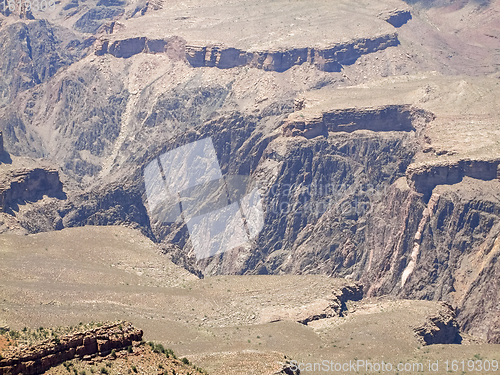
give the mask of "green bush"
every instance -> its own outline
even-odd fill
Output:
[[[127,349],[128,353],[133,353],[133,349],[132,345],[129,345]]]
[[[165,353],[165,350],[162,344],[156,344],[154,348],[154,352],[161,353]]]
[[[134,365],[130,368],[132,368],[133,372],[137,373],[138,371],[135,365]]]
[[[109,373],[108,370],[104,367],[102,367],[100,371],[101,371],[101,374],[108,374]]]
[[[172,349],[167,349],[166,348],[165,353],[168,359],[171,355],[172,358],[177,359],[177,358]]]
[[[186,364],[184,365],[189,365],[190,363],[188,359],[184,357],[184,358],[181,359],[182,363]]]

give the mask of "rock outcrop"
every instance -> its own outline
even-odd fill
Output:
[[[397,28],[401,27],[402,26],[410,20],[412,19],[412,16],[410,10],[406,9],[395,9],[390,11],[389,11],[379,14],[379,18],[380,18],[384,20],[393,26]]]
[[[330,300],[328,305],[321,311],[313,312],[311,314],[304,318],[299,319],[298,322],[305,325],[312,321],[334,317],[342,317],[347,309],[346,304],[347,301],[360,301],[363,297],[363,286],[358,283],[351,285],[347,285],[334,292],[334,297]],[[301,315],[308,314],[305,310]]]
[[[82,359],[97,355],[102,356],[106,356],[114,349],[123,349],[142,339],[143,332],[127,322],[123,322],[103,326],[89,331],[60,337],[58,340],[47,341],[35,346],[24,349],[14,349],[3,353],[4,358],[0,359],[0,375],[4,374],[15,375],[20,374],[29,375],[42,374],[50,368],[58,365],[66,361],[76,358]]]
[[[442,303],[443,309],[437,314],[429,317],[427,321],[422,326],[414,328],[415,334],[424,345],[441,344],[447,344],[460,343],[459,328],[458,324],[455,318],[455,314],[453,308],[448,303]]]
[[[329,48],[318,49],[314,48],[304,48],[250,52],[236,48],[217,45],[199,46],[191,45],[181,38],[175,37],[163,39],[149,39],[145,37],[137,37],[114,41],[102,40],[96,48],[95,54],[99,56],[106,54],[119,58],[128,58],[140,53],[165,53],[170,54],[174,51],[177,58],[185,60],[193,67],[216,67],[222,69],[228,69],[242,66],[246,66],[261,69],[268,71],[284,72],[293,66],[308,63],[312,64],[321,70],[329,72],[340,71],[342,64],[352,63],[362,55],[385,49],[399,44],[397,33],[378,36],[371,39],[360,39],[345,43],[340,43]]]
[[[5,211],[10,207],[15,204],[23,203],[27,201],[32,202],[41,199],[44,195],[56,197],[63,195],[62,184],[59,178],[59,173],[57,169],[37,168],[22,168],[9,170],[0,177],[0,210]]]
[[[500,181],[500,160],[459,160],[461,161],[440,164],[412,165],[407,169],[407,177],[409,185],[418,192],[428,195],[436,185],[452,185],[460,182],[465,176],[485,181],[497,179]]]
[[[327,136],[329,132],[352,132],[358,130],[387,131],[412,131],[416,130],[414,123],[417,118],[423,118],[426,122],[430,121],[434,116],[430,113],[413,107],[409,105],[389,105],[376,108],[358,108],[336,109],[308,116],[300,112],[295,112],[289,116],[282,126],[282,132],[284,136],[303,136],[307,138],[313,138],[319,135]]]

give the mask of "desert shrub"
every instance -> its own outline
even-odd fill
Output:
[[[186,364],[184,365],[189,365],[190,363],[188,359],[184,357],[184,358],[181,359],[182,363]]]
[[[133,349],[132,345],[129,345],[127,349],[128,353],[133,353]]]
[[[156,353],[165,353],[165,350],[162,344],[156,344],[154,347],[153,351]]]
[[[172,358],[177,359],[177,358],[172,349],[167,349],[166,348],[165,353],[168,359],[171,355]]]

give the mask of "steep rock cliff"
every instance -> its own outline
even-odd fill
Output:
[[[341,65],[351,63],[363,55],[399,45],[396,33],[376,37],[372,39],[361,39],[323,49],[313,48],[302,48],[285,50],[249,52],[236,48],[213,45],[207,46],[199,46],[191,45],[186,41],[178,37],[151,40],[145,37],[136,37],[128,39],[110,41],[105,39],[101,40],[96,49],[95,54],[99,56],[109,54],[118,58],[128,58],[140,53],[164,53],[171,54],[176,51],[177,58],[185,60],[193,67],[216,67],[222,69],[228,69],[243,66],[247,66],[270,71],[284,72],[294,66],[309,63],[324,71],[340,71]]]

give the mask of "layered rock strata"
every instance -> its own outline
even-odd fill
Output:
[[[327,136],[329,132],[352,132],[358,130],[387,131],[403,131],[407,132],[416,130],[414,123],[417,118],[422,117],[426,123],[433,119],[433,115],[426,111],[415,108],[410,105],[388,105],[374,108],[344,108],[331,110],[321,113],[309,115],[301,113],[295,113],[289,116],[284,122],[282,126],[282,133],[284,137],[297,136],[303,136],[309,139],[321,135]],[[295,105],[300,107],[300,103]]]
[[[96,48],[95,54],[99,56],[109,54],[118,58],[128,58],[140,53],[165,53],[173,55],[179,59],[184,59],[193,67],[216,67],[222,69],[228,69],[243,66],[247,66],[270,71],[284,72],[293,66],[308,63],[315,65],[320,70],[329,72],[340,71],[341,65],[353,62],[361,56],[398,45],[399,41],[396,32],[371,38],[364,38],[345,43],[340,43],[327,48],[316,48],[306,47],[302,48],[254,51],[246,51],[241,49],[219,45],[200,46],[190,45],[182,38],[176,37],[161,39],[149,39],[145,37],[137,37],[114,41],[102,40]]]
[[[18,348],[2,354],[5,358],[0,359],[0,375],[5,374],[15,375],[20,374],[29,375],[42,374],[50,368],[72,359],[77,358],[83,359],[87,356],[93,356],[98,355],[103,356],[107,355],[114,349],[123,349],[142,339],[143,331],[134,327],[129,323],[125,322],[107,325],[99,328],[62,337],[57,340],[47,341],[40,344],[23,350]]]
[[[410,165],[407,171],[407,178],[410,186],[419,193],[429,194],[436,185],[452,185],[460,182],[465,176],[485,181],[498,179],[500,182],[500,160],[459,160],[461,161],[450,163],[431,164],[423,165]]]

